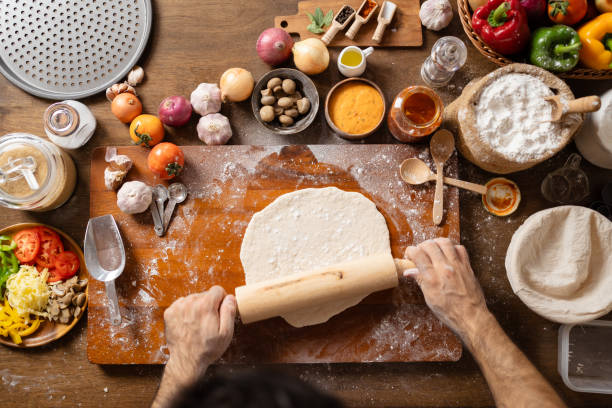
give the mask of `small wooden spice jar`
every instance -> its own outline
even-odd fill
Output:
[[[402,142],[419,142],[424,140],[440,126],[442,120],[443,104],[439,96],[430,88],[423,86],[411,86],[401,91],[396,97],[392,105],[387,118],[388,126],[390,132],[396,139]]]

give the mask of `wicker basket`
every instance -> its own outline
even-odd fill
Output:
[[[498,65],[503,66],[521,61],[513,61],[494,51],[486,44],[482,40],[473,29],[471,23],[472,16],[469,4],[467,0],[457,0],[458,7],[458,11],[463,29],[470,40],[480,53],[492,62]],[[599,70],[584,68],[576,68],[564,73],[554,73],[561,78],[582,79],[591,79],[595,80],[612,79],[612,69],[606,70]]]

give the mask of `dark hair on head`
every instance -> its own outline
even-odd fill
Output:
[[[216,375],[210,378],[201,378],[194,384],[178,394],[171,408],[341,408],[342,404],[331,396],[292,376],[272,371],[253,370],[234,374]]]

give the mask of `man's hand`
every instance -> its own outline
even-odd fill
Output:
[[[166,366],[166,374],[171,376],[176,383],[183,385],[190,383],[206,370],[208,366],[220,358],[229,346],[233,335],[236,310],[236,302],[234,296],[226,294],[225,290],[219,286],[214,286],[204,293],[194,294],[177,299],[164,313],[166,341],[170,352],[170,358]]]
[[[463,246],[455,245],[448,238],[439,238],[421,243],[418,247],[407,247],[405,256],[416,264],[418,269],[406,271],[406,275],[414,278],[420,286],[429,307],[439,319],[463,338],[471,331],[476,330],[475,326],[481,318],[489,314],[481,288],[475,277],[470,265],[468,254]]]

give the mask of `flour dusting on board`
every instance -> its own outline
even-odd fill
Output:
[[[123,322],[118,328],[109,324],[107,307],[91,307],[90,318],[102,322],[100,327],[89,327],[100,340],[91,347],[109,348],[104,358],[113,361],[147,363],[164,363],[168,356],[163,334],[163,309],[178,297],[203,291],[215,284],[222,284],[229,290],[244,283],[243,269],[238,256],[244,233],[253,214],[266,206],[281,194],[300,189],[335,186],[346,191],[358,191],[373,202],[385,218],[392,237],[391,247],[394,257],[401,257],[406,246],[434,237],[449,234],[458,240],[458,230],[443,223],[441,227],[434,226],[431,220],[432,185],[408,186],[398,176],[399,163],[407,157],[420,157],[435,171],[435,167],[425,146],[386,145],[382,146],[351,146],[269,147],[228,146],[202,149],[206,154],[185,148],[186,162],[193,165],[181,177],[189,192],[187,201],[177,206],[170,228],[164,237],[153,237],[151,220],[143,223],[131,216],[115,215],[126,245],[128,267],[116,283]],[[289,334],[273,320],[251,325],[236,325],[236,336],[223,361],[249,363],[257,361],[296,362],[353,361],[417,361],[427,360],[445,361],[458,359],[461,353],[460,342],[428,310],[415,284],[410,282],[399,288],[371,296],[392,296],[392,304],[376,309],[370,317],[363,319],[350,310],[335,317],[338,325],[324,324],[310,327],[327,334],[305,339],[301,328]],[[445,215],[457,226],[457,191],[445,188]],[[93,284],[91,305],[106,305],[103,285]],[[296,209],[288,213],[290,219],[298,220],[304,215]],[[339,226],[334,233],[342,234],[345,227]],[[446,176],[457,176],[447,170]],[[271,342],[257,341],[267,337]],[[266,262],[276,262],[271,256]]]

